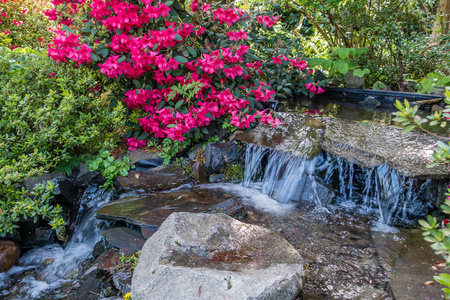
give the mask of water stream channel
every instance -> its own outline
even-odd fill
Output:
[[[244,179],[239,183],[187,184],[168,191],[154,192],[139,190],[132,193],[132,197],[139,199],[156,198],[166,199],[168,195],[174,195],[178,201],[187,195],[191,198],[212,199],[217,202],[233,199],[244,206],[246,214],[241,218],[245,222],[261,225],[276,231],[288,240],[304,258],[306,281],[301,299],[438,299],[441,293],[439,285],[425,286],[424,282],[430,280],[435,273],[431,267],[439,260],[423,240],[420,230],[394,226],[399,224],[413,226],[439,203],[426,200],[433,183],[431,179],[416,179],[402,175],[386,165],[364,168],[323,151],[314,158],[310,158],[251,144],[247,144]],[[113,193],[90,186],[84,193],[80,201],[84,204],[72,238],[63,248],[58,244],[30,250],[21,257],[18,265],[5,273],[0,273],[0,299],[76,299],[76,291],[95,259],[93,251],[102,241],[101,230],[116,226],[119,222],[100,220],[95,217],[95,211],[115,198]],[[154,214],[164,210],[183,211],[183,205],[170,201],[164,204],[158,203],[152,204],[146,209]],[[118,197],[124,204],[131,194],[123,194]],[[129,228],[140,229],[136,224],[127,223]]]

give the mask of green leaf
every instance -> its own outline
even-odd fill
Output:
[[[136,88],[139,89],[141,88],[141,84],[138,80],[134,79],[132,81]]]
[[[73,30],[69,27],[67,25],[63,24],[62,27],[63,30],[70,33],[73,33]]]
[[[403,133],[406,133],[412,131],[415,127],[415,125],[410,125],[408,126],[403,129]]]
[[[308,67],[313,68],[311,67],[315,67],[321,64],[325,60],[322,58],[313,58],[308,61]]]
[[[348,73],[349,69],[349,65],[347,63],[340,61],[337,66],[338,71],[342,74],[344,75]]]
[[[182,56],[177,55],[179,56],[175,56],[174,58],[177,62],[182,63],[187,63],[188,61],[189,60]]]
[[[191,56],[196,57],[197,57],[197,53],[192,47],[188,46],[187,49],[187,50]]]
[[[166,102],[164,101],[160,101],[157,106],[157,110],[159,110],[163,108],[166,104]]]
[[[125,61],[126,57],[124,56],[120,57],[117,61],[119,63],[123,63],[121,62]]]
[[[175,34],[175,40],[178,41],[182,41],[183,40],[181,36],[179,34]]]
[[[348,48],[339,48],[337,51],[337,55],[342,59],[348,58],[350,54],[350,51],[352,51]]]
[[[91,59],[94,61],[99,61],[100,59],[101,58],[97,55],[91,52]]]
[[[175,109],[178,109],[185,103],[184,100],[179,100],[175,105]]]
[[[173,128],[177,126],[176,124],[171,124],[167,125],[167,128]]]
[[[173,1],[166,1],[164,4],[167,6],[171,6],[173,3]]]

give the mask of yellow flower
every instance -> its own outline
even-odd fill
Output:
[[[129,292],[125,294],[123,298],[125,300],[131,300],[131,293]]]

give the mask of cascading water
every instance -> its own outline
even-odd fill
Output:
[[[108,202],[113,199],[113,192],[103,190],[90,186],[85,191],[80,201],[81,205],[79,215],[83,217],[77,220],[72,238],[64,248],[57,244],[49,245],[44,247],[31,250],[22,256],[17,266],[5,273],[0,273],[0,296],[5,299],[56,299],[66,297],[69,291],[80,285],[78,280],[82,273],[83,264],[88,260],[92,258],[92,252],[95,246],[101,239],[100,231],[98,222],[105,222],[95,219],[95,209],[99,208]]]
[[[324,152],[312,159],[305,157],[299,157],[287,152],[283,152],[248,143],[246,153],[246,160],[243,185],[257,189],[282,203],[297,202],[303,200],[311,200],[320,206],[325,199],[321,199],[317,192],[317,185],[323,183],[333,188],[337,194],[336,204],[345,203],[355,205],[359,205],[360,209],[366,212],[376,212],[381,222],[387,224],[398,223],[409,223],[409,219],[425,215],[433,205],[429,202],[422,201],[430,184],[431,180],[422,181],[404,176],[385,165],[381,165],[368,169],[358,166],[339,157],[335,157],[328,153]],[[305,197],[304,192],[309,192],[313,196]],[[309,185],[311,189],[305,189]]]
[[[316,160],[305,157],[294,156],[287,152],[282,152],[251,144],[247,146],[246,155],[246,161],[243,184],[245,186],[257,189],[282,203],[294,202],[299,200],[299,196],[302,195],[305,185],[311,182],[314,186],[315,182],[314,174],[315,170]],[[317,196],[312,200],[321,205],[320,199]]]

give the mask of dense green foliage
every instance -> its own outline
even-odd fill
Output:
[[[11,222],[16,222],[19,215],[31,215],[27,213],[21,213],[22,204],[33,200],[33,216],[51,216],[43,210],[50,200],[37,200],[38,196],[29,197],[30,192],[16,192],[12,186],[27,177],[36,176],[49,171],[61,161],[85,153],[94,153],[101,149],[111,147],[121,138],[117,131],[124,126],[124,111],[121,104],[112,109],[96,87],[98,80],[96,72],[88,69],[57,65],[43,53],[20,48],[14,50],[2,49],[0,61],[0,84],[1,88],[0,99],[0,133],[1,137],[0,148],[0,209],[3,220],[0,224],[0,236],[14,228]]]
[[[371,86],[378,82],[382,82],[390,86],[394,89],[401,89],[405,88],[403,80],[408,78],[417,80],[424,77],[431,72],[438,72],[449,75],[450,70],[447,47],[449,39],[448,35],[433,35],[433,25],[436,20],[437,0],[404,1],[400,0],[382,1],[360,0],[341,1],[333,0],[280,0],[272,1],[254,0],[249,3],[254,6],[263,8],[272,7],[279,15],[283,25],[276,28],[280,34],[300,39],[307,57],[319,57],[328,58],[328,54],[340,48],[354,49],[367,48],[367,53],[357,58],[353,57],[354,63],[362,69],[367,68],[371,72],[366,78],[366,86]]]

